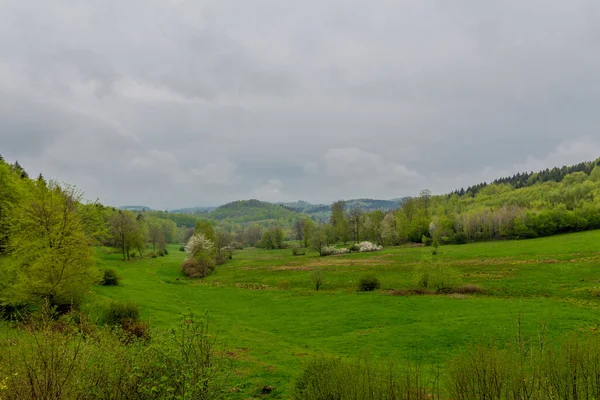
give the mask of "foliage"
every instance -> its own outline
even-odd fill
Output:
[[[123,327],[129,325],[139,322],[139,306],[133,302],[127,301],[112,301],[105,307],[101,320],[102,323],[109,326],[119,326]]]
[[[303,248],[298,247],[294,247],[293,249],[292,247],[292,255],[297,256],[301,256],[306,255],[306,250]]]
[[[206,258],[194,259],[196,258],[187,258],[182,265],[182,271],[187,277],[192,278],[203,278],[209,275],[214,271],[216,264],[212,259]]]
[[[382,246],[379,246],[372,243],[368,241],[363,241],[358,244],[359,248],[359,252],[373,252],[382,250]]]
[[[368,357],[362,357],[355,361],[348,361],[337,358],[323,357],[316,357],[305,363],[293,386],[293,398],[307,400],[332,399],[346,400],[355,399],[391,399],[422,400],[439,398],[439,391],[435,378],[428,382],[423,376],[422,367],[418,364],[406,363],[403,368],[399,368],[392,362],[382,364]]]
[[[285,233],[281,228],[277,227],[271,227],[268,231],[264,232],[260,241],[256,246],[266,249],[282,249],[286,247],[285,240]]]
[[[323,256],[335,255],[346,254],[350,252],[349,249],[345,248],[338,248],[334,246],[326,246],[321,249],[320,255]]]
[[[140,222],[132,212],[121,210],[112,212],[108,219],[108,223],[110,228],[111,240],[111,244],[115,247],[119,248],[122,252],[123,260],[130,258],[130,252],[138,250],[140,253],[144,246],[144,233]]]
[[[372,291],[376,290],[380,288],[380,283],[376,276],[372,274],[371,274],[363,276],[359,280],[358,289],[361,291]]]
[[[37,183],[16,211],[18,218],[14,223],[11,233],[10,251],[11,257],[12,285],[6,294],[10,297],[6,302],[12,303],[49,301],[53,305],[76,305],[92,284],[100,280],[100,272],[96,266],[89,240],[84,231],[85,219],[81,212],[81,193],[70,187],[62,187],[53,182],[48,183]]]
[[[183,399],[218,399],[226,397],[226,388],[233,366],[223,345],[209,329],[208,318],[198,318],[192,314],[186,314],[169,332],[160,332],[144,340],[126,339],[120,330],[111,328],[99,328],[89,323],[85,317],[80,315],[69,316],[58,321],[44,318],[34,328],[19,335],[0,355],[0,396],[7,400],[28,399],[158,399],[170,398]]]
[[[318,267],[317,267],[312,271],[311,276],[311,280],[313,284],[316,291],[320,291],[319,290],[324,283],[325,279],[325,272],[322,268]]]
[[[100,283],[101,285],[106,286],[117,286],[119,283],[119,278],[116,271],[112,268],[108,268],[103,271],[103,277]]]

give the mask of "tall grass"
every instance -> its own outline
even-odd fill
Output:
[[[226,385],[232,368],[231,362],[216,337],[209,332],[208,320],[190,314],[181,318],[180,323],[169,332],[152,335],[152,339],[132,341],[118,330],[99,327],[89,323],[84,317],[73,318],[65,317],[59,320],[42,320],[30,325],[18,327],[17,336],[12,330],[13,335],[0,343],[0,399],[33,399],[218,399],[227,397]]]
[[[295,381],[293,394],[295,399],[311,400],[315,399],[394,399],[509,400],[587,400],[600,399],[600,336],[589,334],[585,335],[573,333],[558,345],[547,345],[542,332],[537,338],[526,340],[519,335],[516,341],[503,348],[492,343],[475,343],[449,361],[437,375],[428,374],[417,364],[407,364],[403,369],[390,362],[382,365],[368,358],[350,362],[335,358],[316,358],[307,363]]]
[[[406,364],[402,368],[391,362],[387,364],[381,365],[369,357],[362,357],[352,363],[338,358],[317,357],[306,363],[302,371],[294,383],[293,394],[294,399],[312,400],[329,399],[343,400],[348,399],[378,400],[391,399],[418,400],[439,398],[439,390],[436,379],[425,380],[420,364]]]

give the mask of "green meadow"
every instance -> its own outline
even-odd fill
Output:
[[[264,385],[275,387],[268,398],[288,398],[290,384],[308,357],[322,354],[352,358],[367,354],[380,360],[418,361],[427,367],[441,368],[458,352],[471,343],[490,340],[502,345],[515,339],[519,320],[524,334],[533,335],[545,328],[551,341],[559,341],[573,331],[595,331],[600,321],[600,230],[521,241],[501,241],[442,246],[436,256],[426,247],[388,247],[379,252],[320,257],[312,250],[303,256],[293,256],[291,250],[272,250],[250,249],[236,251],[231,260],[217,268],[214,274],[202,280],[190,280],[181,273],[181,265],[186,255],[175,245],[171,245],[167,256],[124,261],[110,249],[97,248],[100,268],[114,268],[121,278],[120,286],[111,287],[95,286],[85,307],[93,313],[110,300],[129,300],[139,304],[143,318],[155,329],[168,329],[182,313],[208,314],[212,329],[226,345],[228,353],[236,362],[236,371],[231,380],[232,398],[246,398],[257,396]],[[482,292],[471,294],[410,294],[423,270],[432,267],[458,285],[477,285]],[[373,274],[381,281],[381,289],[373,292],[357,292],[358,279],[367,274]],[[310,278],[316,269],[324,275],[324,284],[317,292]]]

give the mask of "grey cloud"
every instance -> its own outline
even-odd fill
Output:
[[[160,208],[212,204],[248,197],[326,202],[344,197],[398,197],[415,194],[424,186],[440,193],[514,172],[595,158],[599,155],[600,55],[596,50],[600,32],[600,4],[593,0],[549,0],[480,2],[475,0],[441,1],[437,0],[375,1],[341,0],[289,2],[274,0],[240,1],[204,1],[114,0],[73,3],[66,0],[52,2],[7,0],[0,3],[0,151],[9,160],[18,159],[28,170],[77,184],[90,196],[111,204],[140,203]]]

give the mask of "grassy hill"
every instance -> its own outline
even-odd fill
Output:
[[[523,241],[504,241],[442,246],[437,256],[432,256],[429,247],[389,247],[379,252],[320,257],[311,252],[305,257],[293,257],[290,250],[245,250],[236,252],[232,261],[217,268],[215,274],[201,281],[184,279],[180,267],[184,255],[173,246],[167,257],[124,262],[116,255],[98,250],[101,266],[116,268],[122,277],[121,287],[96,287],[87,307],[93,310],[110,299],[131,300],[140,304],[143,315],[156,328],[166,328],[175,322],[178,315],[189,309],[200,314],[208,310],[214,327],[225,341],[238,369],[233,377],[231,398],[245,399],[255,396],[265,384],[276,388],[268,398],[289,399],[290,384],[307,358],[313,355],[323,354],[354,358],[365,352],[383,360],[391,357],[398,361],[420,358],[425,368],[439,366],[443,372],[444,364],[469,344],[482,339],[506,344],[515,338],[519,316],[523,315],[523,335],[536,335],[544,322],[549,328],[548,343],[560,341],[571,332],[596,330],[600,305],[598,274],[600,231],[584,232]],[[391,295],[392,289],[401,294],[413,286],[423,265],[432,265],[449,274],[457,285],[477,285],[483,292],[474,294]],[[358,279],[368,273],[375,274],[381,282],[382,290],[368,293],[356,291]],[[316,268],[325,271],[325,285],[316,293],[310,275]],[[233,211],[242,205],[233,204]]]
[[[265,202],[253,199],[232,202],[219,207],[204,216],[207,218],[218,221],[226,221],[234,223],[263,223],[275,221],[280,221],[283,223],[291,223],[301,217],[301,214],[283,205]]]
[[[389,211],[399,208],[399,200],[387,200],[365,199],[353,199],[345,201],[346,210],[357,208],[367,212],[376,210]],[[297,202],[279,203],[298,212],[305,213],[317,219],[323,220],[327,220],[331,213],[331,204],[312,204],[301,200]]]

